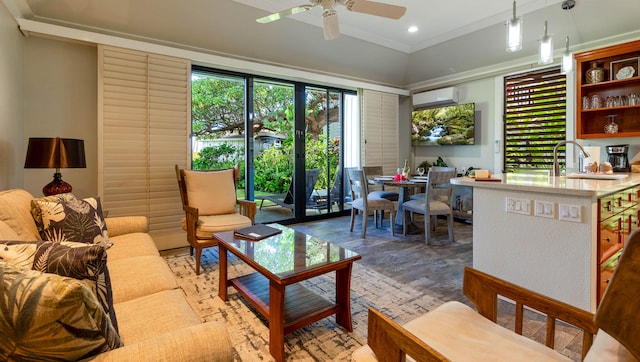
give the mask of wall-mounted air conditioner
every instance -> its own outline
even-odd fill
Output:
[[[453,87],[449,87],[440,89],[413,94],[412,100],[414,108],[425,108],[433,106],[440,106],[445,105],[454,104],[458,102],[458,93],[457,88]]]

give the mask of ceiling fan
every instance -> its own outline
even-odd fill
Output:
[[[336,39],[340,36],[337,12],[335,11],[336,5],[341,5],[346,7],[350,11],[379,16],[394,19],[398,19],[404,15],[406,11],[405,7],[388,4],[367,0],[309,0],[309,4],[304,4],[263,17],[256,20],[259,23],[268,23],[289,16],[304,12],[314,7],[319,6],[323,8],[323,26],[324,36],[326,40]]]

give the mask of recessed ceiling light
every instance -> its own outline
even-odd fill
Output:
[[[408,32],[410,33],[414,33],[418,31],[418,27],[416,26],[411,26],[408,28]]]

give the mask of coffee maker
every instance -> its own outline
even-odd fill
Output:
[[[612,145],[606,147],[608,156],[608,161],[612,166],[613,172],[628,172],[629,168],[628,155],[629,145]]]

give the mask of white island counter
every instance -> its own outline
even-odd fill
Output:
[[[639,228],[640,202],[640,174],[629,174],[627,178],[615,180],[591,179],[575,179],[564,177],[551,177],[545,174],[501,174],[492,176],[501,180],[496,182],[479,181],[466,177],[452,178],[452,184],[473,187],[473,266],[478,269],[573,305],[594,312],[610,271],[601,272],[606,260],[622,247],[622,242],[632,229]]]

